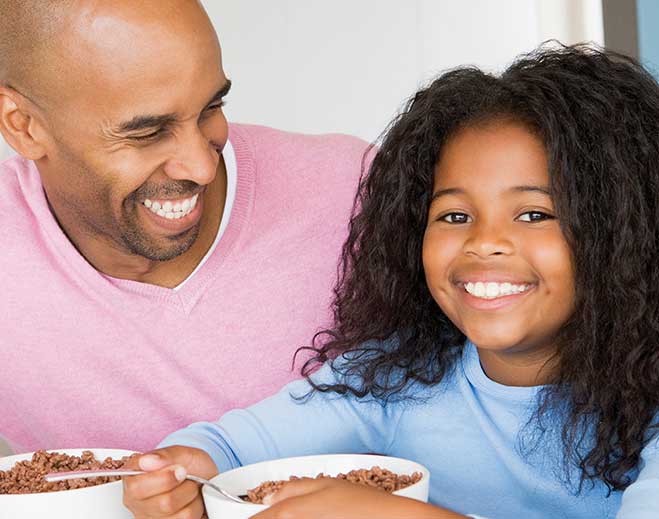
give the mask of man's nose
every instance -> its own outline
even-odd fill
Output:
[[[203,134],[198,128],[188,131],[185,136],[177,141],[177,148],[174,154],[165,164],[164,168],[166,175],[175,180],[189,180],[201,185],[206,185],[214,180],[219,160],[219,151]]]
[[[465,241],[464,250],[465,254],[475,255],[481,258],[486,258],[498,255],[510,255],[514,249],[513,241],[508,226],[499,222],[478,222],[471,226],[469,238]]]

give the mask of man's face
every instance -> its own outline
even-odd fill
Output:
[[[221,151],[227,140],[227,123],[222,111],[222,100],[230,85],[222,69],[220,49],[214,31],[196,2],[174,0],[148,7],[149,2],[118,2],[111,6],[92,7],[76,15],[71,34],[64,38],[64,47],[55,51],[63,66],[59,80],[53,83],[46,116],[51,138],[47,155],[39,165],[48,199],[61,225],[75,244],[91,239],[95,245],[123,256],[138,256],[157,261],[169,260],[187,251],[194,243],[207,212],[204,208],[207,194],[215,179]]]

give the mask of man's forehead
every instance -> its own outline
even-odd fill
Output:
[[[219,43],[210,23],[203,24],[193,16],[187,23],[172,22],[173,26],[154,23],[143,27],[131,19],[127,22],[119,17],[101,17],[97,11],[93,23],[84,22],[65,40],[58,52],[60,73],[55,76],[63,99],[69,107],[84,109],[97,114],[102,113],[105,119],[117,122],[137,113],[158,113],[180,111],[183,104],[203,103],[227,82],[222,67]]]

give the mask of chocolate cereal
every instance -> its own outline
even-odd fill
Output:
[[[122,467],[129,457],[124,457],[119,460],[108,458],[101,462],[96,459],[91,451],[83,451],[82,456],[71,456],[66,454],[54,452],[49,453],[42,450],[34,453],[31,460],[18,461],[9,471],[0,471],[0,494],[21,494],[40,493],[75,489],[99,485],[121,479],[120,477],[101,477],[90,479],[77,479],[54,482],[47,482],[42,476],[52,472],[63,472],[79,470],[115,469]]]
[[[334,477],[326,475],[323,473],[318,474],[315,479],[339,479],[366,486],[377,488],[385,491],[391,493],[415,484],[422,478],[422,474],[418,472],[414,472],[411,476],[405,475],[399,475],[386,469],[375,466],[369,470],[365,469],[354,470],[345,474],[341,473]],[[262,504],[265,497],[280,490],[287,481],[283,480],[277,481],[267,481],[255,488],[248,491],[245,501],[256,504]],[[302,479],[296,476],[291,476],[288,481],[292,481]]]

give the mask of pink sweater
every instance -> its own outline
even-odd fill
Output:
[[[236,154],[238,183],[229,225],[211,257],[179,291],[104,276],[87,263],[63,234],[47,205],[37,169],[33,163],[17,157],[0,164],[0,205],[3,214],[0,229],[0,357],[3,367],[0,378],[0,432],[22,450],[86,447],[150,449],[169,432],[198,420],[213,420],[231,408],[246,406],[270,394],[297,375],[290,365],[296,348],[309,344],[316,329],[329,323],[329,303],[339,255],[360,170],[365,142],[342,135],[311,136],[292,134],[257,126],[231,125],[230,138]]]

